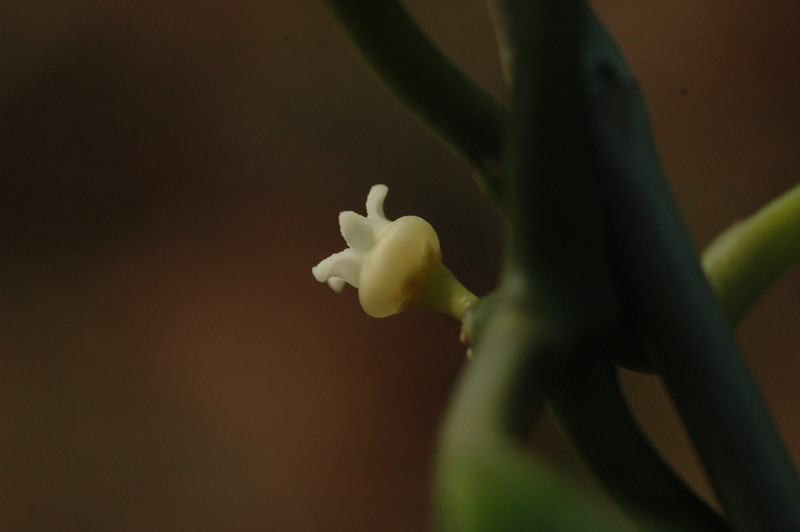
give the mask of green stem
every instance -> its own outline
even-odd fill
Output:
[[[440,261],[436,261],[432,266],[424,282],[420,288],[415,301],[415,305],[449,315],[459,321],[463,321],[465,314],[477,301],[477,297],[463,286],[446,266]]]
[[[443,428],[436,471],[436,493],[439,524],[442,530],[457,532],[552,530],[630,531],[631,525],[617,513],[601,504],[526,450],[523,442],[532,412],[540,411],[544,397],[541,379],[545,365],[562,357],[570,358],[592,347],[594,339],[584,338],[577,340],[576,336],[561,329],[559,325],[533,319],[523,303],[527,298],[513,281],[508,281],[497,298],[497,304],[476,347],[478,353],[458,382]]]
[[[598,381],[579,370],[584,363],[596,369],[596,361],[614,375],[610,359],[621,347],[615,342],[601,342],[599,338],[614,336],[623,330],[621,308],[610,267],[604,214],[584,132],[586,112],[582,86],[587,38],[596,25],[584,2],[497,0],[493,9],[512,69],[513,99],[508,170],[512,229],[512,270],[535,286],[535,304],[562,328],[567,327],[576,337],[593,336],[595,341],[550,363],[561,369],[547,375],[545,387],[567,428],[595,472],[640,524],[648,526],[662,521],[697,528],[725,529],[724,521],[710,511],[661,460],[638,429],[620,395],[615,378]],[[592,394],[578,400],[582,385],[591,387]]]
[[[799,184],[745,220],[734,225],[719,235],[703,253],[702,261],[706,275],[712,285],[730,323],[735,326],[757,300],[779,277],[800,260],[800,186]]]
[[[601,329],[620,320],[620,305],[614,289],[606,244],[608,240],[596,181],[583,135],[585,103],[582,97],[581,78],[585,37],[590,16],[584,1],[578,0],[546,1],[506,0],[498,3],[510,24],[506,32],[512,48],[512,114],[506,173],[509,180],[512,265],[537,284],[537,297],[548,302],[563,322],[577,322]]]
[[[502,190],[498,167],[508,110],[464,73],[422,32],[402,6],[394,0],[325,0],[356,46],[381,79],[400,100],[476,170],[476,178],[481,188],[502,208]]]
[[[663,379],[733,528],[737,530],[800,530],[800,484],[758,390],[705,277],[664,178],[652,143],[646,112],[635,82],[631,79],[617,53],[598,53],[612,47],[598,32],[597,52],[586,68],[590,81],[591,113],[587,131],[595,147],[598,177],[602,180],[615,253],[615,263],[635,325],[651,348],[654,367]]]
[[[659,523],[667,524],[676,530],[717,531],[729,530],[727,522],[701,500],[663,460],[650,444],[633,418],[621,393],[615,368],[609,359],[600,357],[594,352],[569,362],[564,362],[546,379],[547,395],[562,427],[591,469],[617,502],[644,526],[654,526]],[[598,346],[594,346],[595,351],[602,351]]]

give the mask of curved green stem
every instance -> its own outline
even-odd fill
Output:
[[[728,523],[700,499],[664,461],[651,445],[632,416],[620,390],[616,370],[609,359],[599,357],[593,353],[559,365],[545,380],[547,395],[562,427],[591,469],[617,502],[645,527],[663,523],[681,531],[729,531]]]
[[[441,435],[436,473],[436,494],[439,524],[442,530],[458,532],[557,530],[625,531],[633,528],[619,514],[601,504],[526,450],[522,441],[532,412],[540,410],[544,396],[541,380],[544,366],[561,357],[570,357],[593,347],[588,337],[576,341],[576,336],[561,329],[558,325],[536,320],[520,303],[520,289],[509,283],[492,314],[476,347],[477,355],[462,376],[455,391]]]
[[[512,228],[512,276],[526,280],[535,287],[534,305],[549,316],[555,330],[568,328],[577,344],[584,335],[595,337],[593,341],[564,350],[551,360],[540,361],[538,378],[585,457],[600,478],[643,527],[661,525],[661,521],[690,528],[724,530],[726,524],[700,501],[662,461],[639,431],[621,398],[610,359],[623,346],[608,340],[620,333],[622,313],[608,254],[605,217],[599,195],[590,152],[582,134],[585,129],[586,102],[583,96],[583,77],[587,40],[594,28],[591,12],[581,0],[528,2],[524,0],[496,0],[494,9],[500,23],[509,25],[500,29],[510,52],[513,86],[513,110],[507,168]],[[585,373],[582,366],[601,370],[597,376]],[[584,396],[587,386],[592,393]],[[482,356],[496,356],[491,351]]]
[[[702,261],[706,275],[712,285],[730,323],[734,326],[770,286],[793,265],[800,261],[800,184],[795,186],[748,218],[732,226],[717,237],[703,253]]]
[[[627,72],[618,53],[597,53],[587,67],[591,113],[588,131],[596,153],[597,173],[603,185],[619,279],[638,330],[651,348],[654,367],[662,377],[733,528],[737,530],[800,530],[800,484],[759,392],[703,272],[662,173],[652,142],[646,112],[636,85]],[[606,37],[598,33],[596,50],[611,49]]]
[[[458,68],[420,29],[401,5],[394,0],[325,0],[356,46],[381,79],[396,95],[399,99],[476,170],[476,179],[484,192],[502,207],[502,187],[498,168],[508,110]]]

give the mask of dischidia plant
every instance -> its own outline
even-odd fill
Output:
[[[445,415],[435,473],[435,502],[438,527],[447,531],[543,530],[562,531],[677,530],[800,531],[800,482],[732,334],[732,328],[771,283],[800,258],[800,185],[719,236],[699,259],[684,226],[660,167],[642,97],[610,35],[583,0],[489,0],[511,98],[507,109],[460,71],[429,39],[395,0],[326,0],[331,9],[371,66],[397,96],[473,168],[478,184],[508,217],[510,234],[507,264],[495,292],[478,299],[458,283],[443,263],[438,237],[427,221],[411,216],[389,221],[382,211],[388,188],[378,184],[369,192],[365,217],[350,211],[340,214],[340,226],[348,247],[313,268],[314,276],[337,290],[352,284],[366,313],[383,318],[412,306],[430,307],[459,319],[472,354]],[[663,460],[637,425],[620,390],[616,366],[659,375],[678,412],[722,509],[721,514],[706,504]],[[549,403],[564,431],[624,515],[603,505],[524,446],[531,420]]]

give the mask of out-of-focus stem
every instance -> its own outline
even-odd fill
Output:
[[[620,514],[601,504],[525,448],[524,439],[531,416],[541,410],[544,391],[541,380],[545,366],[555,359],[571,358],[596,344],[593,338],[580,338],[554,324],[539,320],[526,308],[524,290],[510,278],[496,296],[496,303],[476,346],[477,354],[459,381],[448,410],[440,441],[436,472],[437,517],[441,529],[448,532],[466,532],[542,530],[581,530],[625,532],[634,529]]]
[[[595,155],[585,133],[588,110],[586,65],[592,60],[595,34],[600,25],[582,0],[535,1],[523,0],[494,0],[493,10],[511,66],[513,101],[508,166],[512,236],[512,266],[535,287],[536,308],[543,309],[555,321],[574,330],[576,334],[597,334],[596,346],[570,360],[552,361],[561,371],[549,374],[545,387],[561,420],[600,479],[644,527],[661,522],[680,525],[686,529],[725,529],[726,523],[701,502],[653,451],[636,425],[619,393],[610,360],[618,349],[634,349],[632,341],[601,346],[602,339],[631,333],[619,325],[623,319],[619,287],[611,268],[613,247],[609,245],[608,224],[595,169]],[[595,377],[581,370],[584,364],[601,372]],[[639,512],[650,514],[643,519]]]
[[[621,393],[616,370],[609,358],[598,355],[616,346],[599,346],[575,359],[557,364],[546,380],[547,396],[562,428],[590,468],[616,501],[631,514],[632,518],[645,527],[668,525],[675,530],[705,532],[730,530],[727,522],[700,499],[664,461],[647,439],[634,419]]]
[[[757,300],[779,277],[800,260],[800,184],[795,186],[748,218],[735,224],[718,236],[703,253],[702,262],[707,277],[712,285],[730,323],[735,326]]]
[[[455,65],[417,26],[404,8],[396,0],[326,0],[327,4],[340,21],[355,45],[382,80],[402,102],[476,170],[476,179],[481,187],[498,205],[503,206],[499,164],[508,113],[506,108]]]

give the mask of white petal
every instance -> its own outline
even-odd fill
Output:
[[[362,259],[356,252],[351,249],[346,249],[321,261],[316,267],[312,268],[312,273],[319,282],[327,282],[331,288],[337,291],[341,291],[344,282],[348,283],[355,287],[358,287],[358,279],[361,269],[362,263]]]
[[[328,279],[327,283],[330,288],[336,292],[341,292],[346,283],[344,279],[337,277],[332,277]]]
[[[340,231],[348,246],[354,250],[362,254],[367,253],[375,244],[376,223],[352,211],[340,212],[339,219]]]
[[[388,220],[387,219],[384,213],[383,205],[388,192],[388,187],[382,184],[378,184],[371,187],[370,191],[367,198],[366,205],[367,218],[371,219],[376,218],[384,220]]]

